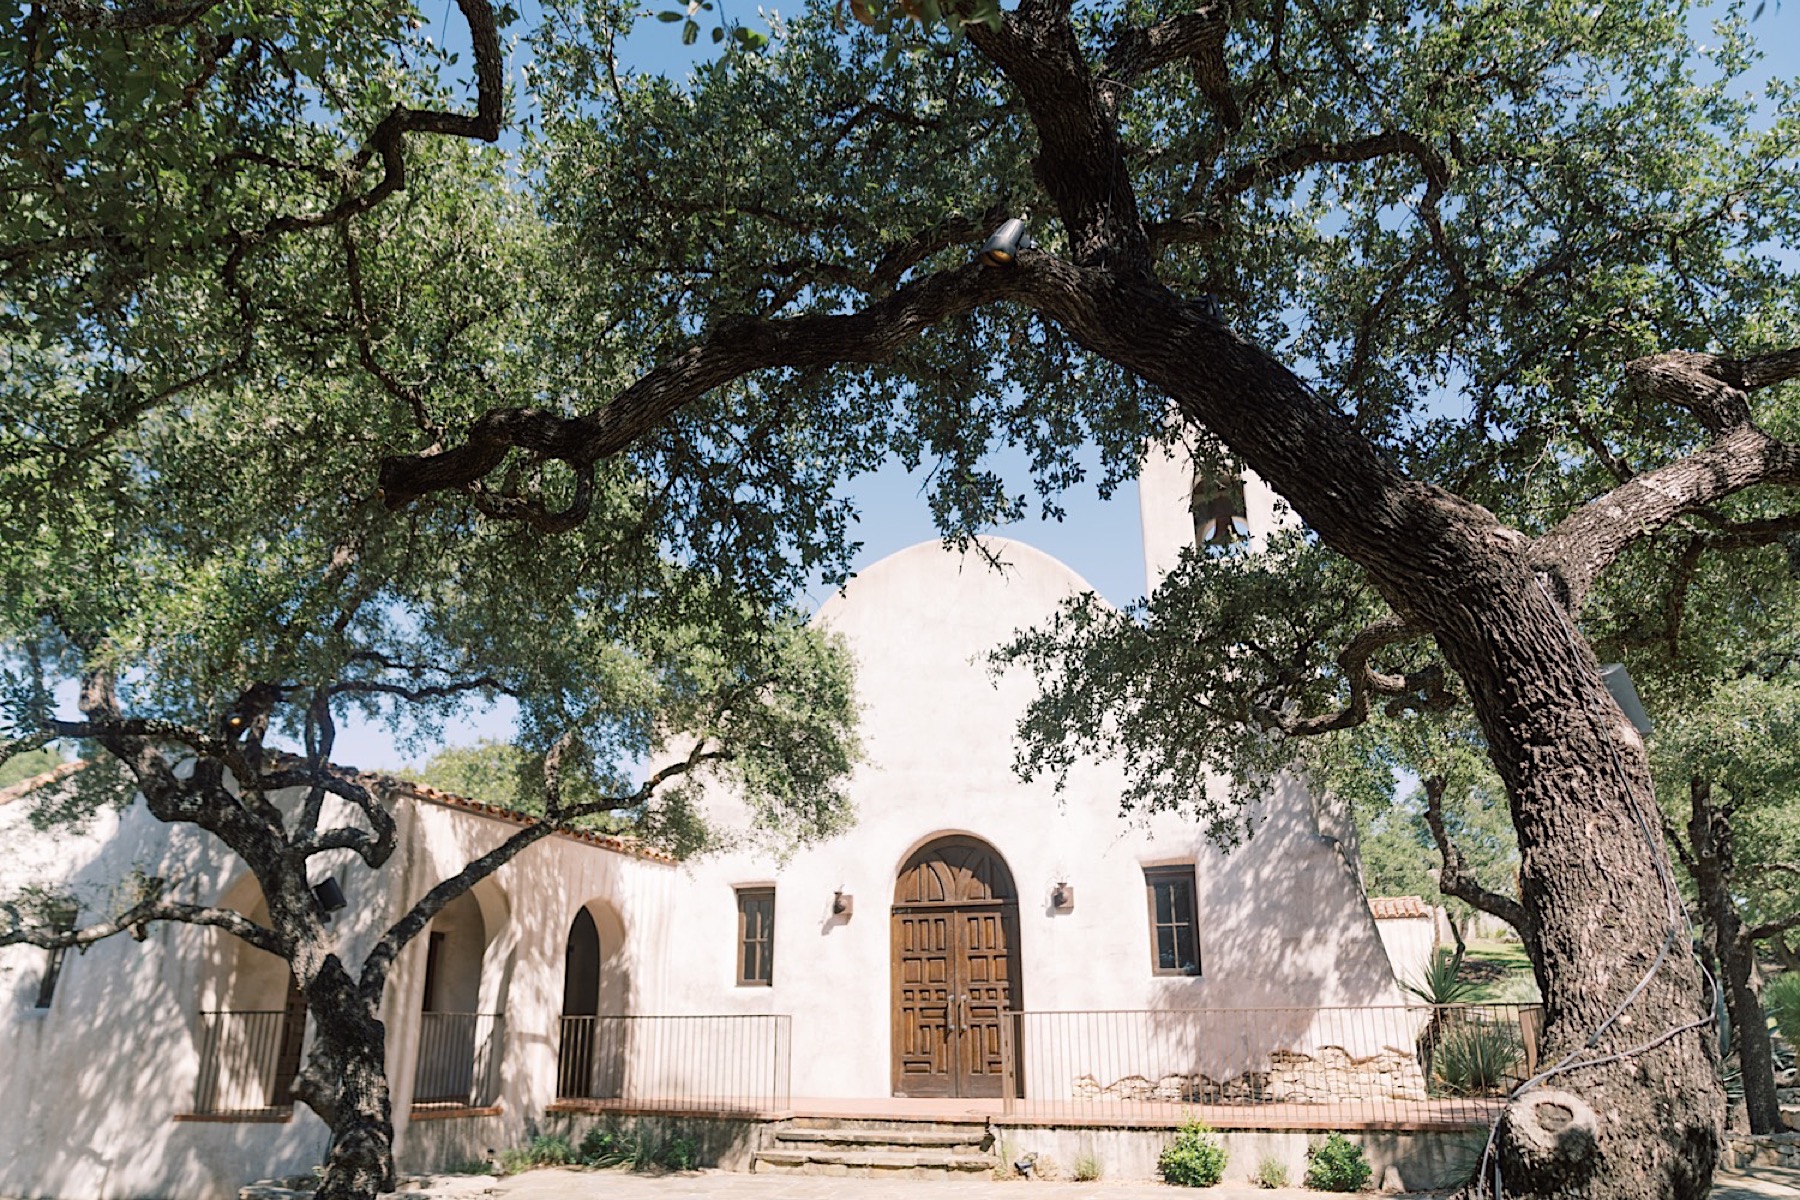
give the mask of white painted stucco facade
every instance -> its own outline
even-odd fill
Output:
[[[1289,778],[1274,779],[1254,816],[1255,836],[1227,856],[1181,815],[1121,819],[1119,765],[1092,761],[1072,773],[1061,803],[1047,780],[1022,784],[1013,770],[1013,726],[1036,686],[1017,672],[992,678],[986,654],[1087,586],[1064,564],[1020,542],[989,541],[1004,570],[929,543],[901,551],[860,573],[816,618],[844,638],[857,658],[866,757],[849,784],[857,819],[848,832],[786,858],[734,852],[679,866],[592,842],[552,837],[533,847],[477,891],[474,942],[466,924],[446,934],[481,951],[461,1001],[505,1017],[495,1103],[445,1119],[410,1119],[423,1002],[426,938],[413,943],[391,978],[384,1012],[401,1164],[435,1166],[520,1142],[556,1096],[566,941],[578,910],[592,914],[601,946],[601,1014],[789,1014],[792,1097],[887,1097],[894,1089],[893,901],[897,874],[915,850],[949,834],[979,838],[1003,859],[1018,889],[1016,1006],[1030,1011],[1223,1009],[1393,1005],[1403,1002],[1357,877],[1348,820]],[[321,1159],[328,1133],[303,1109],[284,1121],[192,1121],[205,1009],[280,1006],[284,980],[215,931],[159,925],[142,945],[122,937],[68,959],[50,1009],[32,1008],[45,952],[27,948],[0,949],[0,1088],[15,1104],[0,1138],[0,1194],[111,1200],[159,1196],[214,1200],[254,1176],[304,1171]],[[255,891],[206,834],[161,826],[138,805],[101,816],[84,838],[33,836],[21,802],[0,805],[0,842],[22,849],[0,865],[0,892],[29,879],[65,882],[100,912],[102,887],[136,866],[178,881],[181,895],[252,911]],[[510,833],[513,823],[428,795],[397,806],[402,850],[372,895],[369,873],[339,864],[350,903],[339,924],[350,961],[416,896]],[[1192,868],[1199,974],[1156,975],[1146,904],[1145,868]],[[1141,484],[1147,579],[1153,586],[1192,533],[1185,462],[1153,456]],[[737,888],[774,888],[773,974],[768,986],[739,985]],[[1018,1048],[1028,1094],[1066,1096],[1075,1082],[1031,1043]],[[1259,536],[1276,519],[1272,496],[1251,480],[1250,519]],[[1152,1074],[1158,1064],[1118,1060],[1104,1072]],[[722,790],[709,799],[727,821],[736,806]],[[1073,905],[1051,903],[1058,883],[1072,891]],[[839,893],[853,900],[848,917],[832,913]]]

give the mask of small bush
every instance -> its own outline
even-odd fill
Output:
[[[1764,987],[1763,999],[1766,1010],[1774,1019],[1781,1037],[1792,1047],[1800,1050],[1800,972],[1785,972],[1770,979]]]
[[[1308,1164],[1304,1182],[1307,1187],[1331,1192],[1354,1192],[1366,1187],[1373,1173],[1362,1148],[1334,1131],[1324,1142],[1310,1148],[1307,1154]]]
[[[1462,1026],[1446,1037],[1436,1048],[1433,1058],[1434,1072],[1448,1094],[1468,1096],[1486,1094],[1498,1090],[1520,1061],[1522,1049],[1518,1035],[1512,1026],[1481,1023]]]
[[[654,1160],[658,1165],[671,1169],[683,1171],[692,1170],[697,1162],[698,1149],[696,1143],[689,1137],[677,1134],[659,1146],[654,1156]]]
[[[537,1167],[567,1165],[578,1161],[577,1152],[567,1138],[559,1135],[540,1135],[523,1147],[508,1148],[499,1154],[497,1164],[501,1175],[510,1175]]]
[[[1085,1153],[1077,1157],[1073,1167],[1073,1177],[1076,1181],[1089,1182],[1100,1180],[1103,1174],[1102,1164],[1098,1157],[1091,1153]]]
[[[1286,1188],[1289,1181],[1288,1170],[1284,1161],[1273,1155],[1268,1155],[1261,1160],[1252,1181],[1264,1189]]]
[[[1216,1185],[1222,1178],[1227,1159],[1227,1152],[1208,1126],[1200,1122],[1190,1122],[1179,1129],[1173,1142],[1163,1150],[1158,1160],[1158,1170],[1165,1182],[1178,1186],[1201,1187]]]

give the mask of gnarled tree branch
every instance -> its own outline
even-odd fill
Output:
[[[1442,866],[1439,877],[1439,888],[1442,893],[1464,901],[1478,910],[1505,922],[1520,933],[1534,962],[1540,960],[1534,942],[1534,933],[1527,922],[1524,908],[1518,900],[1487,890],[1469,871],[1461,853],[1448,834],[1443,818],[1442,803],[1446,784],[1443,776],[1429,776],[1421,780],[1427,803],[1426,820],[1440,853]]]
[[[771,320],[738,319],[725,322],[695,345],[661,363],[597,411],[573,417],[538,409],[505,408],[488,412],[474,422],[461,444],[441,452],[385,459],[381,465],[380,482],[385,503],[395,509],[436,491],[470,488],[489,476],[515,448],[542,459],[561,460],[579,472],[625,449],[685,405],[714,388],[758,370],[880,362],[934,324],[994,300],[1024,293],[1020,273],[971,264],[935,273],[902,286],[891,295],[856,313]],[[497,515],[523,515],[503,508]]]

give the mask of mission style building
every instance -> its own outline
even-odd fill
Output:
[[[550,837],[446,909],[394,970],[384,1009],[402,1169],[436,1168],[522,1142],[555,1110],[628,1106],[778,1112],[815,1102],[881,1098],[1074,1098],[1166,1079],[1143,1038],[1115,1036],[1085,1052],[1060,1024],[1084,1013],[1128,1014],[1140,1029],[1181,1010],[1218,1009],[1204,1075],[1223,1081],[1266,1060],[1270,1046],[1228,1013],[1266,1009],[1253,1028],[1319,1021],[1318,1008],[1401,1004],[1394,972],[1358,879],[1349,815],[1286,776],[1273,779],[1253,814],[1255,835],[1227,856],[1177,814],[1121,819],[1119,765],[1090,761],[1072,774],[1060,803],[1047,782],[1021,783],[1012,770],[1014,724],[1037,684],[1017,671],[991,681],[984,655],[1087,585],[1060,561],[1018,542],[992,541],[1005,570],[922,543],[875,564],[822,607],[816,619],[844,636],[858,658],[866,758],[850,785],[859,818],[848,832],[779,861],[745,852],[681,864],[615,837]],[[0,1194],[96,1200],[226,1198],[253,1176],[304,1172],[322,1159],[329,1131],[284,1094],[303,1053],[308,1024],[281,962],[214,930],[160,924],[141,943],[121,937],[68,956],[21,946],[0,950],[0,1091],[10,1102],[0,1141]],[[101,815],[84,838],[31,834],[27,792],[45,779],[0,793],[0,891],[51,880],[91,914],[108,907],[107,887],[137,868],[178,881],[192,897],[257,914],[256,885],[200,831],[158,824],[139,803]],[[337,925],[353,962],[411,898],[508,835],[517,819],[470,799],[394,784],[402,850],[380,876],[340,870],[349,903]],[[1197,537],[1261,536],[1276,521],[1273,496],[1257,482],[1199,492],[1185,456],[1155,456],[1139,483],[1148,585]],[[734,801],[716,795],[713,809],[729,823]]]

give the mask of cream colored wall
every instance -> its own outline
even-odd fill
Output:
[[[1435,915],[1403,918],[1388,918],[1377,921],[1377,926],[1396,978],[1403,984],[1422,982],[1437,945]]]
[[[228,1006],[280,1007],[282,969],[215,930],[155,924],[143,944],[121,936],[67,956],[52,1007],[33,1009],[46,952],[29,947],[0,947],[0,1093],[9,1097],[7,1119],[0,1128],[0,1194],[87,1200],[223,1200],[252,1178],[309,1172],[326,1152],[329,1130],[302,1106],[288,1122],[176,1122],[174,1116],[192,1111],[200,1065],[200,1010]],[[661,953],[662,925],[650,914],[665,906],[674,869],[565,839],[548,839],[529,849],[473,894],[485,939],[474,1003],[508,1015],[499,1116],[408,1125],[423,987],[425,938],[415,939],[392,971],[383,1009],[399,1156],[403,1166],[437,1165],[515,1143],[552,1098],[565,931],[584,903],[601,918],[604,1001],[633,1007],[645,958]],[[163,826],[138,803],[100,816],[81,837],[31,831],[28,800],[0,806],[0,896],[32,883],[56,883],[80,898],[86,920],[115,909],[114,885],[138,867],[172,880],[176,898],[255,911],[257,891],[209,836],[191,828]],[[359,963],[383,928],[428,888],[510,834],[516,827],[452,809],[409,802],[398,807],[399,850],[379,876],[341,855],[318,864],[339,876],[350,903],[333,925],[345,961]]]
[[[846,637],[857,658],[867,760],[850,783],[859,818],[850,832],[782,862],[742,853],[698,864],[672,899],[671,921],[694,934],[664,963],[666,984],[654,993],[663,1011],[789,1012],[795,1014],[794,1090],[801,1096],[885,1096],[891,1089],[890,909],[896,872],[914,849],[936,836],[959,832],[985,839],[1005,857],[1019,888],[1023,1003],[1031,1010],[1124,1009],[1398,1003],[1398,993],[1353,868],[1336,840],[1319,834],[1310,796],[1290,779],[1277,780],[1255,813],[1255,837],[1230,856],[1209,845],[1195,822],[1173,814],[1124,822],[1116,811],[1123,781],[1116,763],[1083,764],[1060,802],[1047,781],[1022,784],[1012,770],[1014,723],[1037,685],[1019,674],[990,681],[983,657],[1016,629],[1045,617],[1085,584],[1058,561],[1018,542],[992,541],[1005,572],[927,542],[866,569],[820,612],[818,621]],[[1171,863],[1196,863],[1202,977],[1153,977],[1143,867]],[[778,890],[773,987],[734,987],[735,887],[773,882]],[[1058,880],[1075,888],[1074,911],[1053,912],[1049,897]],[[840,886],[856,898],[849,921],[830,915],[832,896]]]

